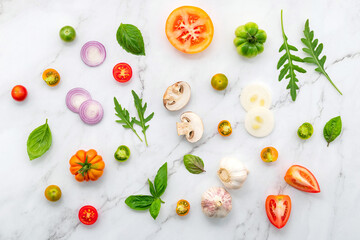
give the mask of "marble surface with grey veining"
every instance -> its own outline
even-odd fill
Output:
[[[1,154],[0,181],[0,239],[247,239],[268,240],[358,239],[360,206],[358,143],[360,111],[359,93],[360,89],[360,2],[356,0],[305,0],[301,1],[289,0],[228,0],[224,1],[208,0],[159,0],[155,1],[137,0],[61,0],[0,0],[0,150]],[[310,25],[324,46],[324,52],[327,56],[326,70],[344,95],[339,95],[325,77],[314,71],[314,66],[301,64],[308,72],[298,75],[300,88],[296,102],[292,101],[286,88],[287,82],[278,82],[276,65],[280,55],[278,50],[282,43],[280,20],[280,10],[283,9],[285,30],[291,44],[301,50],[303,46],[300,40],[306,19],[310,18]],[[202,8],[210,15],[215,29],[214,38],[209,48],[198,54],[186,55],[178,51],[168,42],[164,30],[166,20],[171,10],[183,5],[194,5]],[[202,212],[200,204],[201,194],[211,186],[222,186],[216,174],[220,159],[228,154],[240,158],[251,172],[242,189],[230,191],[233,199],[233,211],[225,219],[209,219]],[[270,136],[259,139],[250,136],[244,129],[245,112],[240,105],[239,96],[244,86],[255,81],[262,81],[272,89],[276,127]],[[124,129],[115,121],[113,99],[115,95],[122,105],[134,112],[131,88],[139,93],[148,104],[148,112],[154,111],[155,115],[147,132],[150,147],[145,147],[132,132]],[[147,211],[137,212],[128,208],[123,201],[131,194],[149,194],[147,178],[153,179],[158,169],[164,162],[168,162],[168,184],[158,218],[154,221]],[[104,107],[104,119],[95,126],[85,125],[77,115],[68,110],[65,104],[66,93],[73,87],[85,87]],[[94,148],[103,156],[106,165],[104,175],[96,182],[77,182],[69,171],[69,159],[77,150]],[[238,55],[232,43],[235,27],[254,20],[268,34],[264,52],[255,58],[246,59]],[[264,209],[264,203],[268,194],[288,194],[292,200],[292,212],[288,223],[281,231],[270,225]],[[311,170],[320,184],[321,193],[313,194],[301,192],[287,185],[283,179],[286,170],[293,164],[300,164]],[[146,56],[135,56],[125,52],[118,44],[115,36],[119,23],[130,23],[138,26],[144,36]],[[44,123],[47,117],[53,136],[51,149],[39,159],[29,161],[26,150],[27,137],[33,129]],[[169,112],[162,106],[162,97],[166,87],[177,81],[186,81],[192,86],[191,102],[180,112]],[[175,124],[182,112],[191,110],[202,117],[205,129],[203,138],[193,145],[177,135]],[[101,41],[107,50],[107,58],[100,67],[90,68],[80,60],[80,50],[83,44],[91,40]],[[328,148],[322,134],[323,127],[329,119],[339,115],[343,118],[343,132]],[[205,161],[206,174],[192,175],[185,168],[181,158],[186,154],[198,155]],[[133,68],[133,78],[128,84],[120,84],[113,79],[112,67],[119,62],[128,62]],[[77,218],[78,208],[87,204],[95,206],[100,214],[97,223],[91,226],[82,225]],[[61,83],[52,89],[41,80],[42,71],[50,67],[58,70],[61,75]],[[264,164],[259,158],[260,149],[271,144],[279,150],[279,160],[272,164]],[[225,91],[217,92],[210,85],[211,76],[219,72],[226,74],[230,83]],[[51,184],[57,184],[62,190],[63,196],[59,202],[48,202],[44,196],[44,189]],[[63,43],[57,34],[63,25],[75,26],[77,39],[71,43]],[[307,141],[300,140],[296,134],[297,127],[306,121],[314,125],[314,135]],[[16,83],[26,86],[29,94],[25,102],[15,102],[9,93]],[[113,157],[114,151],[121,144],[129,145],[132,156],[127,162],[119,163]],[[224,139],[217,132],[217,123],[225,118],[233,124],[233,135]],[[191,213],[185,217],[178,217],[174,210],[177,201],[183,198],[191,203]],[[306,57],[300,50],[297,55]]]

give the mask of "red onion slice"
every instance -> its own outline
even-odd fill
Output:
[[[91,100],[91,96],[89,92],[86,90],[82,88],[73,88],[67,93],[66,98],[66,104],[69,109],[73,112],[78,113],[79,111],[79,109],[82,103],[88,100]]]
[[[88,100],[84,102],[83,102],[80,107],[79,112],[80,117],[82,120],[84,122],[91,125],[100,122],[103,117],[103,110],[102,105],[98,102],[94,100]]]
[[[104,45],[99,42],[95,41],[90,41],[86,43],[85,43],[82,48],[80,53],[82,61],[87,65],[91,67],[94,67],[99,65],[103,63],[106,57],[106,51]]]

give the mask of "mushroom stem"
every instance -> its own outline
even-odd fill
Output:
[[[181,135],[185,135],[191,131],[192,129],[192,127],[190,123],[188,122],[178,122],[176,123],[177,127],[177,131],[179,136]]]

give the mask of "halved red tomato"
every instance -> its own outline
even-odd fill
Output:
[[[287,183],[293,187],[299,190],[307,192],[316,193],[320,192],[320,188],[318,183],[316,179],[312,173],[307,169],[304,167],[297,165],[293,165],[288,169],[284,178]]]
[[[265,207],[267,215],[271,223],[276,227],[280,229],[281,228],[285,226],[290,216],[291,210],[291,200],[289,196],[287,195],[269,195],[266,200]]]
[[[132,76],[132,69],[129,64],[125,63],[119,63],[115,65],[113,69],[113,75],[116,81],[124,83],[130,80]]]
[[[98,215],[97,209],[90,205],[85,205],[87,206],[83,206],[79,211],[79,213],[78,215],[79,219],[82,223],[86,225],[90,225],[94,224],[97,221]]]
[[[191,54],[200,52],[207,48],[211,42],[213,37],[214,31],[213,23],[208,15],[205,11],[200,8],[192,6],[182,6],[172,11],[167,20],[165,29],[166,35],[171,44],[177,49],[185,53]]]

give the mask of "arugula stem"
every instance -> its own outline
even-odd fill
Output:
[[[147,140],[146,135],[147,134],[143,133],[146,145],[148,148],[148,143]]]
[[[143,141],[134,129],[132,129],[133,131],[140,140],[142,143]],[[146,142],[146,138],[145,136],[145,140]]]

